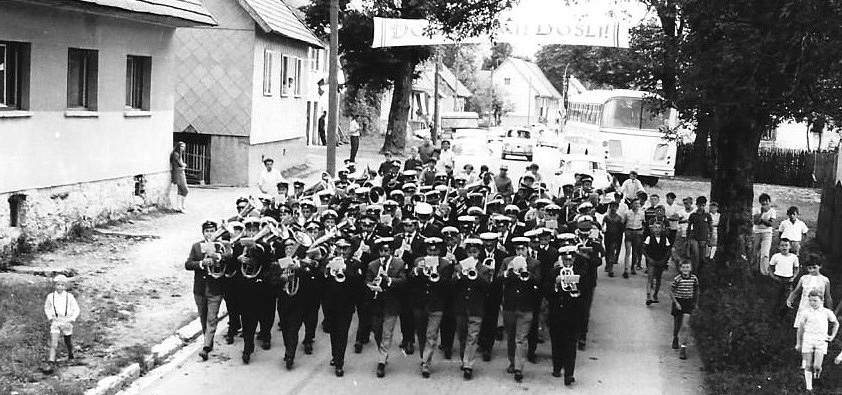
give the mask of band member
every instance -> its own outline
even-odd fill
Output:
[[[552,271],[553,284],[546,292],[549,309],[548,321],[552,346],[553,377],[561,377],[561,371],[564,370],[564,385],[570,385],[575,382],[574,373],[577,349],[577,344],[584,314],[584,309],[578,284],[581,277],[585,275],[588,264],[585,259],[577,254],[577,248],[573,245],[560,247],[559,259]]]
[[[473,376],[474,363],[477,350],[479,334],[483,318],[485,300],[488,286],[491,282],[493,273],[492,269],[482,264],[479,259],[482,246],[482,241],[478,239],[466,239],[465,244],[467,257],[460,260],[458,264],[454,269],[453,279],[454,283],[453,312],[455,316],[456,326],[460,343],[461,369],[466,380],[470,380]]]
[[[378,232],[375,217],[365,216],[359,220],[361,232],[357,238],[356,242],[350,244],[358,244],[359,246],[352,254],[353,258],[362,262],[370,262],[378,258],[378,253],[375,242],[378,237],[388,233],[382,228]],[[359,287],[354,297],[358,319],[358,323],[354,348],[354,352],[358,354],[362,352],[363,346],[370,341],[371,325],[371,313],[370,298],[368,290],[364,287]]]
[[[300,216],[296,221],[299,225],[304,226],[307,222],[314,221],[318,221],[316,209],[316,204],[311,200],[303,200],[299,202],[300,206]]]
[[[431,205],[427,203],[422,202],[415,205],[415,213],[418,219],[418,232],[425,237],[441,237],[441,228],[435,221],[433,215],[433,209]]]
[[[429,378],[431,373],[430,364],[433,353],[437,351],[439,334],[445,303],[452,274],[453,266],[449,259],[440,257],[439,247],[443,241],[437,237],[430,237],[425,240],[427,255],[416,259],[407,279],[414,320],[419,344],[419,351],[421,359],[421,373],[423,378]]]
[[[507,373],[513,373],[516,382],[521,382],[523,378],[523,370],[527,352],[527,343],[526,339],[532,325],[532,313],[540,282],[540,262],[528,256],[529,238],[525,237],[519,237],[514,240],[515,248],[515,255],[506,259],[501,263],[503,268],[498,277],[503,283],[503,314],[507,337],[507,347],[509,362]]]
[[[216,247],[222,244],[215,244],[214,235],[217,231],[217,222],[207,221],[202,224],[203,241],[197,242],[192,245],[188,258],[185,263],[185,269],[194,272],[193,294],[197,306],[204,337],[204,345],[199,355],[205,362],[208,358],[208,354],[213,348],[213,341],[217,326],[219,307],[222,300],[222,280],[211,275],[214,270],[214,266],[218,264],[228,257],[230,253]]]
[[[352,319],[356,301],[363,286],[363,267],[360,261],[352,257],[351,243],[344,239],[340,239],[335,243],[336,251],[336,256],[330,259],[324,270],[325,284],[325,289],[323,309],[330,327],[329,332],[331,343],[332,364],[337,377],[343,377],[344,370],[345,351],[347,347],[349,329]]]
[[[590,221],[583,221],[578,223],[576,233],[578,238],[577,253],[587,264],[587,269],[580,281],[579,288],[581,292],[581,296],[583,309],[583,317],[581,327],[579,332],[580,338],[578,342],[578,346],[579,350],[585,350],[586,344],[590,313],[590,311],[593,300],[595,288],[597,284],[598,268],[602,263],[601,256],[604,252],[602,245],[591,238],[591,234],[593,227]]]
[[[451,359],[452,355],[453,342],[456,334],[456,322],[452,307],[453,303],[453,296],[452,289],[448,289],[448,294],[445,298],[445,303],[441,326],[441,348],[444,354],[445,359]],[[440,255],[446,258],[454,265],[467,257],[467,254],[464,248],[460,246],[461,242],[458,229],[451,226],[447,226],[441,230],[445,244],[443,248],[441,248]]]
[[[479,338],[479,346],[482,351],[483,361],[490,361],[491,359],[494,342],[497,335],[497,326],[500,310],[502,295],[502,280],[498,278],[503,271],[503,262],[506,257],[506,252],[497,247],[498,241],[498,235],[495,233],[487,232],[480,235],[483,244],[483,248],[480,252],[480,264],[484,265],[492,272],[492,279],[487,289],[487,293],[484,308],[483,320]]]
[[[261,348],[268,350],[271,346],[270,340],[271,322],[267,326],[266,317],[274,317],[274,297],[280,277],[276,265],[272,264],[271,248],[262,240],[253,238],[258,234],[260,223],[259,218],[250,217],[244,222],[246,238],[240,240],[243,245],[241,254],[237,256],[243,278],[242,285],[242,310],[244,349],[242,357],[243,362],[248,364],[254,349],[255,332],[259,321],[261,326],[260,331]]]
[[[392,237],[379,238],[376,243],[380,257],[368,264],[366,275],[366,285],[373,293],[372,299],[374,315],[372,323],[375,334],[375,339],[379,345],[379,354],[376,375],[381,378],[385,376],[385,367],[388,362],[389,350],[391,346],[394,327],[401,310],[399,290],[406,282],[406,268],[404,263],[400,258],[393,256],[391,245],[394,241]]]
[[[285,239],[284,244],[284,257],[279,261],[281,272],[282,287],[277,302],[285,350],[284,359],[286,369],[293,369],[300,329],[303,324],[304,316],[307,307],[306,294],[303,290],[305,279],[305,269],[313,263],[302,253],[299,243],[294,239]]]
[[[544,274],[539,289],[539,293],[535,295],[533,310],[533,319],[528,338],[528,346],[527,359],[533,363],[537,362],[536,350],[538,344],[543,342],[542,337],[542,333],[543,323],[546,323],[546,311],[542,306],[544,292],[552,285],[552,277]],[[540,273],[550,273],[554,265],[558,260],[558,250],[551,245],[553,237],[553,231],[546,228],[541,228],[532,233],[526,232],[530,235],[533,247],[530,248],[530,256],[540,262]]]
[[[236,258],[242,253],[243,246],[237,241],[244,235],[244,225],[240,222],[234,221],[228,223],[229,228],[233,231],[228,242],[232,244],[232,255],[225,260],[225,274],[222,280],[222,293],[228,312],[228,329],[225,338],[227,344],[233,344],[235,337],[240,330],[242,325],[242,285],[243,279],[240,269],[239,262]]]
[[[424,254],[424,238],[417,230],[417,219],[410,217],[406,217],[402,219],[403,233],[401,240],[401,245],[395,252],[395,256],[401,258],[402,262],[414,263],[416,258]],[[401,300],[400,306],[401,308],[400,321],[402,337],[401,346],[409,356],[414,353],[416,335],[413,315],[410,300],[410,295],[407,289],[398,290]]]

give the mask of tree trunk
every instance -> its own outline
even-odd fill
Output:
[[[711,176],[711,164],[715,159],[708,157],[708,139],[711,134],[710,131],[713,126],[713,119],[711,113],[704,111],[699,111],[697,122],[696,134],[691,153],[691,158],[688,164],[687,170],[687,174],[691,176],[699,176],[707,178]],[[715,150],[711,150],[711,155],[715,155]]]
[[[393,92],[384,144],[380,152],[402,153],[406,146],[407,126],[409,116],[413,77],[416,64],[410,61],[403,61],[400,66],[400,69],[393,86]]]
[[[713,278],[730,283],[738,283],[747,279],[751,271],[749,267],[752,248],[752,228],[751,213],[753,201],[753,177],[755,161],[763,126],[762,115],[752,114],[748,111],[731,110],[724,118],[720,118],[712,134],[715,144],[714,148],[717,152],[711,185],[711,200],[719,203],[721,215],[718,231],[719,246],[717,252],[715,271]]]

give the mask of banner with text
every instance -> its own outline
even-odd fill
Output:
[[[554,44],[595,46],[625,48],[629,48],[629,25],[615,20],[601,18],[597,19],[565,20],[549,22],[526,21],[522,22],[514,21],[504,24],[497,33],[496,42],[527,42],[535,44]],[[429,21],[421,19],[398,19],[374,17],[374,27],[373,48],[388,47],[453,44],[458,42],[432,30]],[[478,43],[488,41],[485,37],[472,37],[457,41],[461,43]]]

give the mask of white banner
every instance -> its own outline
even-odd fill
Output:
[[[595,46],[625,48],[629,48],[629,24],[604,18],[547,22],[523,21],[514,21],[504,24],[497,33],[497,42],[526,42],[534,44],[554,44]],[[435,32],[431,36],[427,33],[430,23],[422,19],[396,19],[374,17],[374,29],[373,48],[388,47],[452,44],[457,42],[446,37],[442,34]],[[481,37],[473,37],[458,41],[462,43],[477,43],[487,41]]]

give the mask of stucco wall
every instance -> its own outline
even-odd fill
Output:
[[[0,4],[0,39],[31,43],[31,70],[29,76],[29,116],[20,118],[0,118],[2,141],[0,145],[0,193],[49,187],[160,172],[169,170],[168,155],[171,149],[173,114],[173,79],[171,51],[173,29],[116,19],[5,2]],[[66,116],[68,48],[98,49],[98,110],[95,118],[74,118]],[[126,55],[152,56],[150,116],[142,117],[125,117]]]
[[[249,158],[248,152],[250,147],[248,137],[213,135],[210,142],[211,156],[211,169],[210,180],[212,184],[245,186],[248,182]]]

